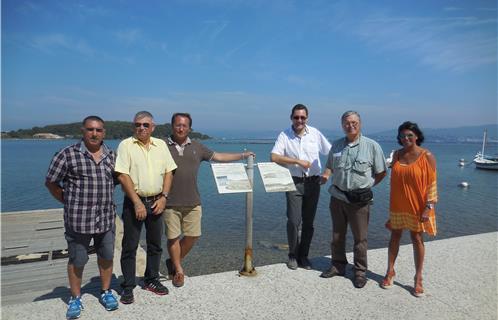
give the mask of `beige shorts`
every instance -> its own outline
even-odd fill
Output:
[[[166,208],[163,215],[165,226],[165,231],[167,239],[174,239],[179,237],[182,233],[186,236],[197,237],[201,236],[201,225],[202,209],[200,205],[194,207],[190,206],[169,208]]]

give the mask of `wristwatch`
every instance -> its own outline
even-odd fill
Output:
[[[161,194],[164,198],[168,199],[168,192],[164,192]]]
[[[427,208],[430,210],[434,209],[434,204],[432,203],[427,203],[426,205],[426,209]]]

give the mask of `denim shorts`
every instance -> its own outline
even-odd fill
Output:
[[[93,239],[93,243],[98,257],[105,260],[113,260],[114,252],[115,230],[115,225],[111,229],[103,233],[95,234],[84,234],[75,232],[69,228],[66,227],[65,232],[65,238],[68,244],[69,263],[79,268],[83,267],[88,262],[88,252],[91,240]]]

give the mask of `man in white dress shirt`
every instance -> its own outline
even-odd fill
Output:
[[[289,248],[289,259],[287,263],[288,268],[294,270],[299,266],[305,269],[311,269],[311,262],[307,259],[314,230],[313,225],[320,193],[321,173],[322,169],[319,154],[328,155],[331,145],[325,136],[317,129],[307,125],[308,115],[308,108],[302,104],[297,104],[292,109],[291,116],[292,126],[279,134],[271,153],[271,160],[289,169],[296,187],[296,191],[286,192],[287,206],[287,232]],[[301,237],[298,236],[301,227]]]

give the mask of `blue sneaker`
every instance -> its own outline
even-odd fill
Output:
[[[104,306],[107,311],[112,311],[118,309],[119,304],[116,298],[113,294],[111,290],[108,290],[101,294],[100,300],[99,298],[100,303]]]
[[[69,302],[67,311],[66,316],[67,319],[76,319],[80,317],[81,316],[81,312],[84,308],[82,303],[81,301],[81,297],[77,296],[78,297],[71,297],[70,301]]]

